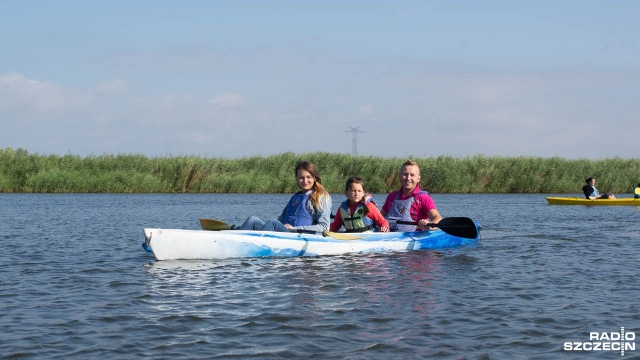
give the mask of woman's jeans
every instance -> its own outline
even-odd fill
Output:
[[[267,221],[266,223],[257,217],[251,216],[238,228],[241,230],[257,230],[266,231],[287,232],[291,231],[285,227],[281,222],[276,219],[272,219]]]

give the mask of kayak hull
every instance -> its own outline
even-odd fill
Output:
[[[628,198],[606,199],[590,199],[574,197],[546,197],[548,204],[553,205],[573,205],[596,206],[640,206],[640,198]]]
[[[232,230],[214,231],[171,229],[144,228],[145,240],[143,247],[152,253],[157,260],[202,259],[213,259],[259,257],[286,257],[309,256],[338,255],[352,253],[375,253],[380,252],[451,248],[478,244],[480,230],[478,227],[478,236],[474,239],[458,237],[446,234],[441,230],[417,232],[364,233],[350,234],[359,238],[354,240],[340,240],[318,234],[285,233],[281,232]]]

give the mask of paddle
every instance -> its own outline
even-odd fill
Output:
[[[215,231],[226,230],[230,230],[234,229],[234,226],[230,225],[218,220],[200,218],[202,219],[199,219],[201,226],[202,230]]]
[[[224,222],[218,220],[201,218],[199,219],[201,226],[202,230],[212,231],[231,230],[239,230],[239,228],[234,225],[230,225]],[[312,234],[316,234],[316,231],[308,230],[296,229],[295,232],[299,233]]]
[[[437,227],[441,229],[447,234],[459,237],[474,239],[478,236],[478,232],[476,224],[472,219],[464,217],[447,217],[449,218],[444,218],[437,224],[430,223],[429,225],[433,227]],[[357,240],[363,238],[351,233],[337,233],[335,232],[325,231],[321,234],[326,237],[330,237],[341,240]],[[417,222],[396,220],[397,224],[417,225]]]
[[[478,236],[478,231],[477,227],[475,223],[472,219],[465,217],[448,217],[441,219],[438,224],[429,223],[429,226],[434,227],[440,228],[446,233],[454,236],[473,239]],[[407,222],[399,220],[397,222],[398,224],[417,225],[417,222]]]
[[[322,234],[325,237],[330,237],[339,240],[358,240],[362,239],[362,237],[355,235],[352,234],[354,233],[343,233],[339,232],[323,231]]]

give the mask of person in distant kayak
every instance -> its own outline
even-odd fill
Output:
[[[634,198],[640,198],[640,183],[635,187],[634,192]]]
[[[586,185],[582,187],[582,191],[587,199],[615,199],[615,196],[610,192],[605,193],[601,195],[595,186],[596,180],[592,177],[585,179]]]
[[[377,228],[381,232],[389,232],[389,224],[379,211],[371,195],[366,193],[363,179],[359,177],[351,177],[346,181],[345,192],[346,199],[339,207],[333,222],[330,226],[330,231],[337,232],[343,225],[347,232],[362,232],[371,231]]]
[[[405,231],[430,230],[429,223],[438,223],[442,218],[433,200],[427,192],[420,189],[419,183],[421,179],[419,166],[415,161],[407,160],[401,167],[399,177],[401,184],[400,190],[393,192],[388,195],[380,213],[390,222],[392,231]],[[397,224],[394,220],[398,220],[415,222],[419,225],[407,225]]]
[[[297,230],[304,230],[321,232],[329,229],[331,209],[332,203],[330,195],[323,186],[318,172],[315,166],[311,162],[303,161],[296,166],[295,171],[296,180],[298,187],[302,190],[294,194],[280,216],[276,219],[268,220],[266,223],[257,217],[253,216],[250,217],[238,228],[242,230],[255,230],[289,232],[294,232]]]

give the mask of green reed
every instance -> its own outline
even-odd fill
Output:
[[[398,189],[400,185],[398,178],[399,168],[406,158],[390,158],[318,152],[305,154],[285,153],[267,156],[253,156],[233,159],[195,156],[148,157],[134,154],[103,155],[82,157],[75,155],[43,155],[31,153],[24,149],[0,149],[0,192],[47,193],[291,193],[297,190],[293,170],[300,160],[312,161],[319,170],[324,186],[332,193],[342,193],[347,177],[361,176],[370,192],[385,193]],[[434,193],[579,193],[586,177],[596,177],[599,190],[628,195],[634,186],[640,182],[640,160],[615,158],[599,160],[528,157],[492,157],[476,155],[467,157],[440,156],[424,158],[412,157],[421,167],[422,187]]]

